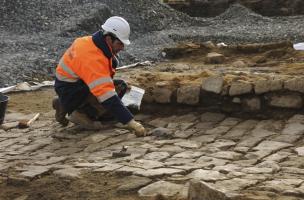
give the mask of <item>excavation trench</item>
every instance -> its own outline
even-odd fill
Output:
[[[143,123],[152,136],[137,139],[130,131],[117,127],[114,122],[105,122],[106,127],[99,131],[86,131],[71,125],[63,129],[54,119],[54,112],[51,107],[51,101],[55,94],[53,88],[45,88],[39,91],[9,94],[8,115],[42,113],[41,117],[28,129],[14,129],[0,132],[0,199],[22,199],[26,200],[55,199],[113,199],[111,200],[150,198],[163,199],[158,194],[167,195],[169,199],[186,199],[185,192],[189,186],[188,181],[194,177],[199,177],[208,184],[192,187],[191,192],[193,198],[201,192],[210,197],[215,195],[220,199],[229,199],[231,194],[241,195],[243,199],[274,199],[303,197],[300,181],[302,162],[294,148],[304,146],[301,121],[304,117],[301,113],[303,104],[302,86],[303,64],[303,53],[293,49],[290,43],[286,42],[259,45],[255,44],[223,47],[219,47],[210,43],[200,44],[189,43],[162,50],[167,61],[149,66],[138,67],[117,71],[117,77],[146,90],[140,112],[135,112],[135,118]],[[131,156],[116,158],[111,156],[113,152],[119,152],[126,145]],[[277,181],[282,179],[294,181],[278,191]],[[278,163],[269,165],[268,157],[279,155]],[[290,166],[300,169],[290,171]],[[223,187],[227,193],[221,193]]]

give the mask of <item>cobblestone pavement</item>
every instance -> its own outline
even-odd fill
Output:
[[[137,187],[139,196],[146,197],[154,196],[159,193],[164,196],[186,198],[188,191],[190,200],[201,194],[206,199],[240,199],[240,196],[245,196],[250,199],[282,199],[299,199],[304,198],[304,142],[303,138],[304,130],[304,115],[297,115],[285,120],[261,120],[233,118],[217,113],[190,113],[178,116],[175,115],[157,118],[154,116],[141,114],[136,116],[137,119],[143,121],[153,135],[145,138],[137,138],[127,130],[111,126],[99,131],[84,131],[72,126],[63,128],[53,120],[53,112],[45,114],[28,129],[14,129],[7,131],[0,130],[0,182],[6,181],[9,177],[5,175],[9,167],[17,171],[17,178],[33,179],[51,173],[57,176],[66,177],[81,178],[83,172],[113,172],[125,176],[132,176],[129,182],[122,185],[118,190],[131,190]],[[122,146],[127,146],[127,152],[132,155],[124,157],[112,157],[112,153],[121,151]],[[197,181],[190,181],[193,177]]]

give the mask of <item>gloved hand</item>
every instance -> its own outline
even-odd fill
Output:
[[[142,124],[141,124],[133,119],[131,121],[127,123],[127,127],[133,130],[134,132],[135,130],[135,135],[138,137],[146,136],[147,134],[145,129]]]

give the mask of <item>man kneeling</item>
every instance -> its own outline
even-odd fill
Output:
[[[130,28],[128,22],[124,19],[117,16],[108,18],[102,26],[102,29],[91,36],[77,38],[64,54],[60,60],[56,69],[55,90],[59,98],[53,99],[53,107],[56,111],[55,117],[58,122],[65,126],[71,121],[88,129],[97,129],[102,127],[101,123],[97,120],[106,113],[112,115],[120,122],[135,131],[136,136],[146,136],[146,130],[139,122],[135,121],[133,116],[129,110],[124,105],[121,101],[121,99],[127,89],[127,84],[121,80],[113,80],[116,68],[118,64],[118,60],[116,56],[119,51],[123,50],[125,45],[129,45]],[[67,113],[69,116],[69,121],[66,117]]]

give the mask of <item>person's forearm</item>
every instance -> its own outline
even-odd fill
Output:
[[[114,96],[101,103],[101,105],[111,113],[117,120],[123,124],[127,124],[129,122],[134,118],[132,114],[123,104],[120,99],[117,95]]]

